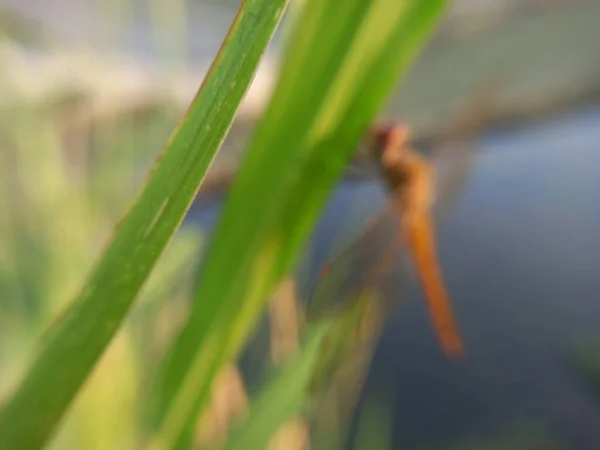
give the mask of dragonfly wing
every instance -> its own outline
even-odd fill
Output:
[[[375,161],[366,159],[362,159],[353,164],[350,165],[345,175],[345,180],[356,182],[372,181],[381,179],[381,169],[379,164]]]
[[[442,219],[449,211],[466,185],[476,159],[477,140],[476,135],[483,125],[485,120],[485,113],[498,89],[498,80],[491,80],[482,85],[472,101],[462,108],[454,122],[441,137],[430,158],[430,162],[434,171],[435,181],[435,199],[434,214],[437,220]]]
[[[465,136],[472,135],[472,131],[480,123],[480,103],[487,104],[480,95],[475,106],[471,105],[446,135],[433,156],[433,165],[437,175],[436,191],[438,214],[427,215],[425,224],[404,231],[408,241],[412,258],[423,284],[428,286],[432,312],[440,323],[436,323],[436,328],[445,342],[446,349],[452,352],[459,348],[459,339],[452,339],[453,325],[452,318],[447,306],[447,299],[443,290],[443,285],[437,264],[433,235],[432,217],[447,210],[448,206],[464,185],[474,160],[474,145],[466,145]],[[400,259],[394,257],[390,267],[381,274],[375,269],[376,277],[365,278],[365,272],[373,274],[373,265],[378,265],[383,255],[407,255],[397,239],[399,235],[400,223],[398,216],[393,210],[391,203],[366,226],[363,235],[339,253],[324,266],[309,300],[308,311],[309,316],[317,316],[326,313],[357,299],[365,289],[383,282],[394,270],[394,281],[398,282],[397,275],[407,272],[404,264],[397,273],[395,265]]]
[[[472,172],[476,159],[476,146],[474,141],[464,141],[451,148],[445,147],[446,151],[437,155],[431,162],[434,175],[434,199],[433,214],[436,221],[443,220],[452,209],[458,199],[468,183],[469,176]]]
[[[394,213],[390,209],[386,208],[373,216],[361,232],[359,237],[341,251],[333,256],[322,268],[310,297],[308,308],[309,316],[316,317],[335,312],[347,306],[356,300],[366,290],[378,284],[387,274],[375,274],[375,277],[371,276],[375,267],[381,259],[381,255],[391,250],[390,246],[398,232],[399,223]],[[395,253],[399,253],[399,247]]]

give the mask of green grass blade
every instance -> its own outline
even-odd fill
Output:
[[[252,402],[252,406],[245,421],[231,432],[223,450],[265,449],[276,431],[287,421],[299,415],[307,404],[309,386],[315,366],[318,360],[322,343],[329,328],[328,324],[323,324],[313,329],[301,351],[294,359],[285,365],[279,373]]]
[[[259,61],[280,19],[287,0],[246,0],[242,5],[219,53],[197,96],[167,145],[160,162],[156,165],[141,194],[123,221],[75,302],[49,330],[36,357],[21,383],[0,411],[0,449],[39,448],[48,440],[74,397],[115,333],[161,252],[179,225],[230,125],[256,70]]]
[[[371,394],[367,396],[360,412],[356,435],[354,442],[354,450],[389,450],[393,449],[394,412],[390,398],[390,392]]]
[[[367,127],[391,91],[402,71],[420,47],[446,4],[445,0],[347,0],[341,8],[337,0],[307,0],[305,8],[294,22],[278,83],[267,111],[251,140],[249,151],[232,188],[215,236],[211,244],[194,305],[187,323],[171,350],[159,379],[156,402],[151,408],[163,442],[178,442],[192,426],[209,397],[211,384],[221,365],[235,357],[252,329],[277,281],[291,268],[331,191]]]

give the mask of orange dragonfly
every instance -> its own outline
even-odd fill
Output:
[[[434,214],[440,212],[439,207],[446,207],[464,183],[472,165],[474,153],[471,146],[465,142],[464,136],[471,134],[481,118],[480,104],[474,108],[472,104],[455,125],[432,156],[428,158],[413,149],[410,144],[410,128],[405,125],[376,125],[370,130],[368,147],[371,151],[387,189],[389,198],[385,207],[368,224],[361,234],[362,235],[322,267],[320,278],[309,302],[309,314],[320,307],[315,299],[327,302],[350,296],[355,298],[365,290],[379,283],[397,260],[398,249],[402,248],[409,255],[420,280],[427,302],[430,318],[440,343],[446,354],[454,358],[464,355],[464,346],[455,320],[437,256],[434,221]]]

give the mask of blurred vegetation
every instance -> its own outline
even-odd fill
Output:
[[[378,327],[377,312],[364,310],[377,304],[361,298],[342,316],[304,325],[304,316],[292,292],[282,296],[274,291],[291,272],[314,223],[363,134],[426,39],[445,5],[445,1],[349,0],[341,11],[335,0],[307,0],[294,21],[276,89],[266,113],[256,128],[196,281],[202,241],[197,230],[188,225],[175,232],[230,125],[286,1],[250,0],[243,3],[225,45],[194,102],[144,183],[156,154],[156,141],[163,141],[176,113],[166,104],[97,121],[85,93],[58,92],[54,98],[34,104],[16,88],[0,107],[1,183],[0,190],[0,359],[1,371],[0,448],[10,448],[15,441],[25,448],[39,448],[52,436],[53,448],[189,448],[195,443],[230,448],[261,448],[276,445],[278,436],[292,425],[309,439],[316,425],[303,419],[335,410],[340,428],[327,449],[342,446],[361,384]],[[271,313],[272,370],[246,403],[244,383],[235,367],[270,299],[287,304],[286,314]],[[275,351],[277,322],[283,319],[292,314],[291,345]],[[158,12],[155,17],[177,28],[181,21]],[[69,407],[65,421],[61,423],[62,410]],[[205,423],[218,423],[207,432]],[[235,399],[228,398],[236,385]],[[229,423],[236,424],[228,437]]]
[[[139,188],[154,153],[156,139],[164,139],[169,111],[158,109],[141,118],[131,116],[125,121],[83,125],[77,121],[87,108],[84,98],[56,99],[46,105],[30,104],[15,91],[10,103],[2,103],[0,137],[1,146],[0,245],[0,314],[2,333],[0,344],[0,384],[3,395],[22,373],[45,329],[67,306],[65,301],[74,296],[83,278],[87,275],[118,220]],[[177,318],[186,307],[195,266],[200,255],[201,241],[199,231],[188,225],[177,234],[150,278],[134,310],[78,399],[54,445],[64,449],[67,442],[77,448],[129,448],[133,438],[134,420],[148,376],[146,369],[154,364],[177,324]]]

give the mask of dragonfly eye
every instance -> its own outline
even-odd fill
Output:
[[[373,133],[377,146],[381,148],[396,147],[404,147],[408,145],[411,138],[410,126],[404,124],[396,124],[384,125],[377,125],[373,127]]]

